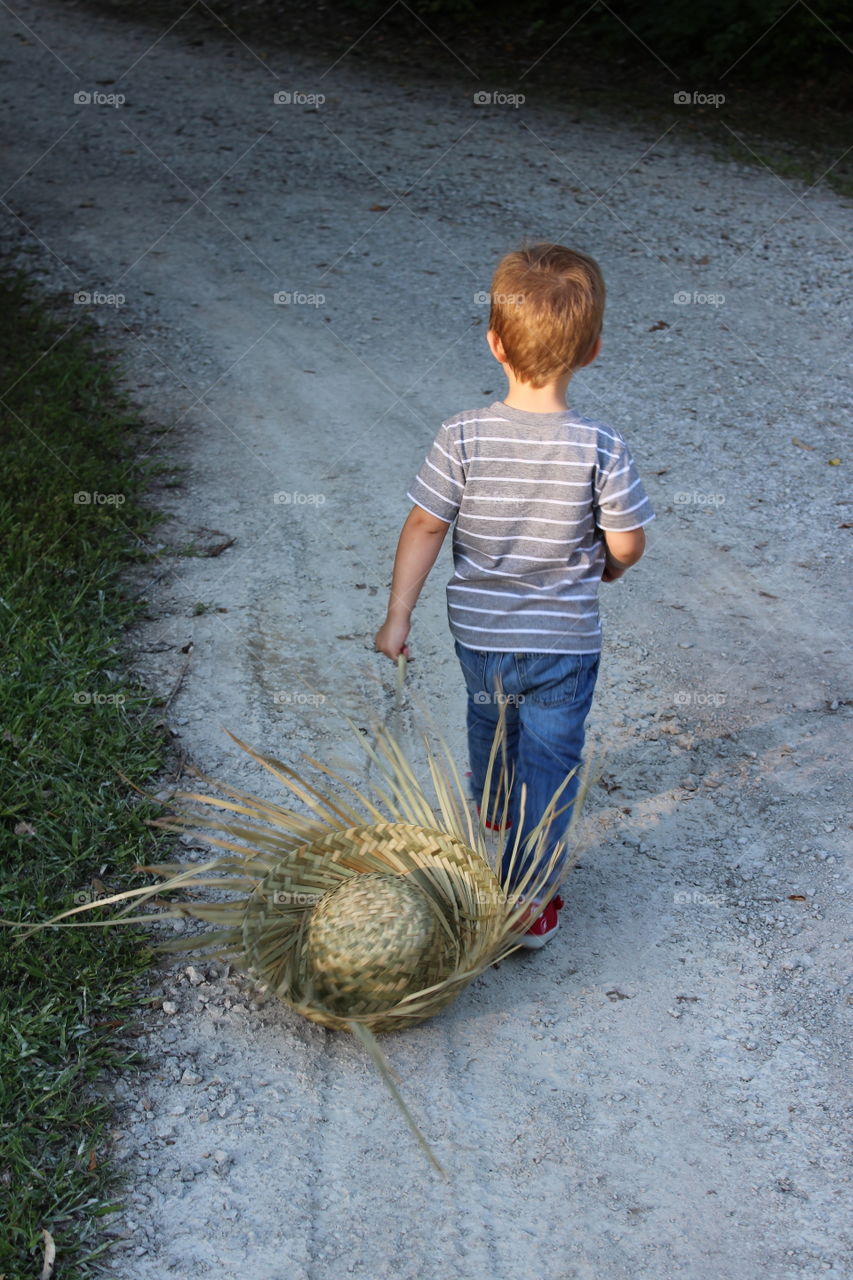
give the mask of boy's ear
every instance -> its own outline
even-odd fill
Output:
[[[496,360],[503,364],[507,364],[507,358],[500,338],[491,327],[486,334],[487,341],[492,354]]]

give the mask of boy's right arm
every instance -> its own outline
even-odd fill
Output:
[[[644,553],[646,542],[644,528],[640,528],[624,531],[614,531],[602,530],[605,541],[606,553],[605,567],[602,576],[601,582],[613,582],[620,578],[628,568],[637,563]]]
[[[407,642],[409,632],[411,615],[426,579],[434,564],[450,524],[432,515],[415,504],[409,514],[400,534],[395,560],[388,608],[385,621],[375,636],[374,649],[395,661],[401,653],[409,657]]]

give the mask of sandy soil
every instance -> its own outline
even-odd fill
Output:
[[[249,1280],[504,1278],[543,1274],[567,1280],[783,1280],[844,1272],[842,1120],[845,726],[849,716],[846,569],[849,413],[843,382],[851,214],[839,198],[697,150],[683,106],[659,129],[536,103],[474,105],[474,91],[503,89],[460,77],[440,87],[344,59],[333,68],[278,52],[266,64],[238,42],[196,44],[182,25],[162,37],[49,0],[1,12],[8,170],[3,242],[68,298],[69,325],[92,312],[121,350],[129,386],[151,425],[150,450],[184,482],[155,495],[169,514],[154,567],[139,582],[151,609],[129,645],[134,668],[164,696],[190,660],[170,715],[190,759],[232,782],[263,785],[222,728],[296,763],[304,749],[329,759],[342,740],[340,712],[358,698],[381,711],[390,705],[391,666],[372,654],[408,484],[442,418],[503,394],[485,345],[483,292],[496,257],[526,234],[562,240],[599,257],[610,288],[603,357],[573,383],[572,405],[625,431],[658,511],[645,561],[604,595],[606,650],[590,732],[606,763],[587,818],[588,848],[571,878],[561,933],[548,948],[491,969],[440,1019],[384,1043],[413,1108],[451,1176],[445,1185],[432,1174],[357,1045],[299,1020],[213,965],[167,966],[151,980],[164,1001],[140,1039],[151,1067],[120,1084],[115,1141],[131,1187],[108,1274],[139,1280],[189,1274]],[[444,618],[445,557],[418,608],[410,682],[464,761],[462,684]],[[216,557],[176,553],[229,539],[235,543]],[[73,303],[75,292],[123,296],[123,303]],[[124,103],[75,102],[74,94],[124,95]]]

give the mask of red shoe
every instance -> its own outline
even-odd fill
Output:
[[[504,826],[484,819],[484,825],[486,829],[491,831],[510,830],[513,821],[509,818]],[[467,778],[473,777],[470,770],[463,775]],[[477,803],[476,808],[479,817],[481,811],[481,807]]]
[[[495,831],[508,830],[512,827],[512,820],[508,818],[505,824],[493,823],[491,821],[484,819],[484,825],[487,830]],[[478,815],[480,815],[481,810],[479,805],[476,806]]]
[[[519,942],[520,946],[530,949],[537,949],[545,945],[556,932],[559,925],[558,912],[564,905],[564,900],[557,894],[546,906],[531,928],[525,931]],[[534,907],[538,905],[534,903]]]

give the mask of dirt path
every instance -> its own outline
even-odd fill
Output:
[[[338,711],[355,694],[383,704],[370,673],[391,674],[371,653],[409,482],[443,416],[503,393],[483,340],[488,277],[497,255],[528,233],[572,243],[601,260],[610,289],[604,356],[575,380],[573,405],[626,431],[658,512],[644,563],[605,595],[606,656],[591,730],[607,754],[604,783],[589,808],[590,847],[572,878],[561,936],[543,953],[507,960],[436,1021],[385,1043],[412,1106],[452,1176],[445,1186],[432,1176],[357,1046],[305,1023],[205,965],[163,970],[154,983],[174,1011],[152,1015],[145,1041],[153,1069],[124,1085],[116,1142],[133,1187],[114,1266],[124,1280],[191,1274],[242,1280],[440,1280],[546,1274],[565,1280],[779,1280],[843,1273],[841,1118],[845,802],[841,723],[849,717],[844,597],[850,414],[842,382],[851,217],[840,199],[695,150],[683,106],[657,131],[539,105],[475,107],[476,80],[434,89],[343,61],[333,69],[277,54],[266,67],[242,45],[193,44],[181,26],[162,38],[45,0],[2,11],[8,172],[3,239],[70,296],[78,291],[125,296],[91,308],[124,350],[129,384],[150,421],[171,425],[150,447],[186,470],[182,488],[163,488],[165,547],[236,540],[217,557],[165,555],[145,586],[152,616],[134,637],[134,663],[158,692],[169,692],[193,643],[189,668],[171,711],[185,749],[206,772],[258,786],[221,727],[295,762],[305,748],[328,758],[342,737]],[[418,611],[412,683],[464,759],[462,686],[445,623],[441,567]],[[273,93],[326,95],[323,104],[273,102]],[[125,96],[122,106],[73,101],[79,93]]]

